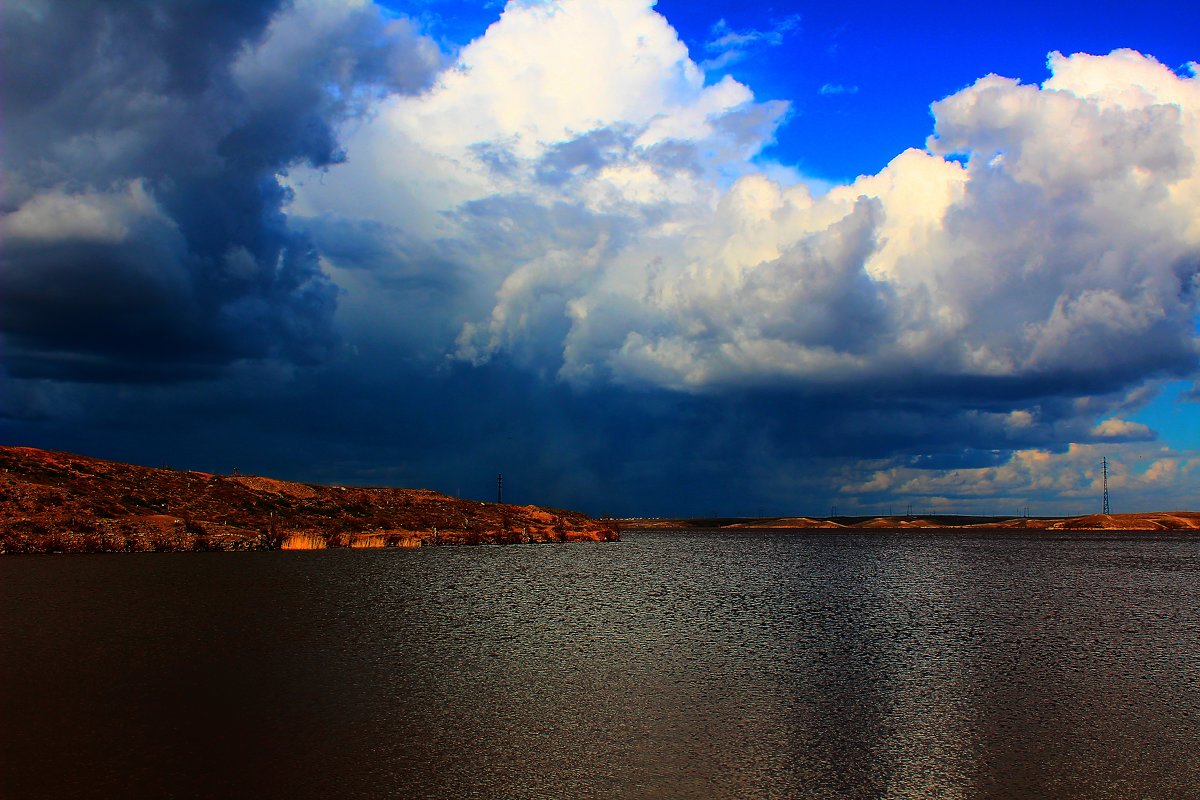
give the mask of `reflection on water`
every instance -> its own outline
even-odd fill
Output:
[[[442,797],[1167,798],[1200,797],[1200,602],[1200,540],[1183,536],[1050,537],[766,532],[738,534],[632,533],[621,544],[280,553],[11,557],[0,559],[0,786],[1,797]]]

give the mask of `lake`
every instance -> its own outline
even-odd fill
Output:
[[[285,552],[0,557],[0,797],[561,798],[1200,798],[1200,536],[1161,534],[712,532],[629,532],[622,543]]]

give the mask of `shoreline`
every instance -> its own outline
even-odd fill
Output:
[[[619,528],[612,520],[596,520],[578,512],[537,506],[478,502],[423,489],[305,484],[259,476],[227,475],[137,466],[72,454],[19,447],[0,447],[0,553],[164,552],[386,548],[620,540]]]
[[[1125,514],[1101,514],[1066,517],[1027,517],[948,515],[894,516],[782,517],[726,518],[622,518],[617,521],[624,531],[685,531],[692,530],[725,531],[732,533],[760,530],[786,531],[867,532],[973,531],[1061,533],[1066,532],[1200,532],[1200,512],[1169,511]]]

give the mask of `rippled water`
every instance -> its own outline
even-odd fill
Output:
[[[622,544],[273,553],[18,557],[0,558],[0,797],[341,797],[1186,798],[1200,795],[1200,538],[1156,535],[1027,537],[1007,535],[765,533],[631,533]]]

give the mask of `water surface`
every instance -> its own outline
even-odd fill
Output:
[[[891,798],[1200,798],[1200,539],[1182,535],[859,534],[794,532],[629,533],[621,543],[399,550],[17,557],[0,558],[0,797]]]

